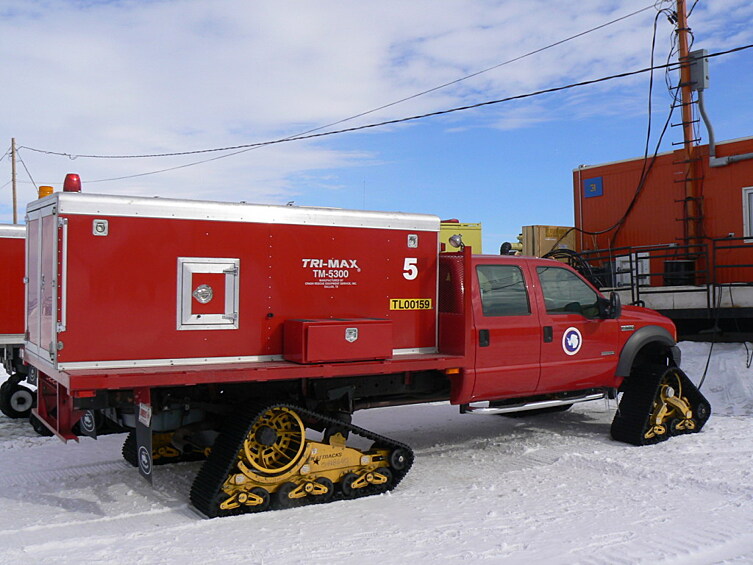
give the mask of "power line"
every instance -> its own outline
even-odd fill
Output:
[[[656,7],[657,1],[650,5],[625,15],[571,36],[484,69],[477,71],[454,80],[364,112],[359,113],[300,133],[289,137],[296,138],[359,118],[419,97],[459,83],[504,66],[563,44],[609,26]],[[27,147],[25,148],[53,155],[66,156],[73,159],[80,157],[85,158],[140,158],[182,156],[207,152],[230,150],[227,148],[222,148],[184,152],[176,152],[157,154],[108,156],[78,155],[74,154],[49,151],[42,151]],[[187,164],[154,172],[163,172],[191,165]],[[221,158],[237,155],[241,151],[220,157]],[[195,164],[203,163],[208,161],[201,161]]]
[[[44,150],[21,145],[19,148],[50,155],[65,156],[71,158],[114,159],[128,159],[179,156],[192,155],[251,148],[316,138],[392,125],[469,110],[561,91],[577,87],[584,86],[635,75],[658,69],[670,67],[680,67],[679,62],[670,64],[634,70],[598,78],[513,96],[417,115],[325,132],[294,136],[268,141],[217,148],[171,153],[135,155],[106,155],[84,154],[76,155],[67,153]]]
[[[595,27],[542,47],[484,69],[472,73],[462,77],[384,105],[378,107],[319,127],[302,133],[297,135],[303,135],[317,131],[359,118],[442,89],[459,83],[469,79],[491,71],[563,44],[624,20],[648,10],[654,8],[655,3]]]
[[[19,148],[50,155],[65,156],[73,159],[78,158],[107,159],[126,159],[149,158],[194,155],[228,151],[234,151],[279,144],[287,142],[305,140],[399,124],[464,111],[571,89],[636,75],[655,70],[679,68],[682,64],[675,62],[616,74],[598,78],[513,96],[412,116],[324,132],[293,136],[262,142],[191,151],[154,154],[132,155],[115,155],[73,154],[39,149],[27,146],[20,146]],[[708,55],[709,58],[733,53],[753,48],[753,43]]]
[[[32,176],[20,155],[19,155],[17,150],[16,154],[18,159],[21,163],[26,171],[27,175],[36,189],[38,190],[38,187]]]
[[[695,0],[695,1],[690,9],[690,10],[687,15],[688,19],[692,14],[692,13],[699,1],[700,0]]]
[[[631,200],[622,216],[609,227],[596,231],[591,231],[575,227],[569,229],[555,242],[554,249],[568,235],[574,231],[587,235],[596,236],[605,234],[615,230],[609,241],[609,249],[611,250],[613,243],[633,209],[645,187],[647,180],[656,160],[664,136],[671,121],[679,91],[675,90],[673,103],[670,108],[669,114],[657,141],[655,150],[651,158],[648,157],[650,144],[652,125],[652,106],[654,75],[653,70],[672,65],[668,63],[659,67],[654,67],[654,62],[658,19],[664,10],[659,10],[654,17],[651,47],[650,66],[651,71],[648,90],[648,117],[642,170],[635,190]],[[681,65],[673,64],[677,67]]]
[[[498,64],[435,87],[358,114],[296,134],[296,136],[304,135],[315,132],[359,118],[439,90],[504,66],[562,44],[626,19],[650,9],[657,8],[657,2],[651,5],[564,39]],[[259,146],[246,148],[223,155],[172,167],[141,173],[102,179],[90,180],[89,183],[105,182],[135,178],[177,170],[238,155],[259,148]],[[659,4],[663,1],[670,0],[659,0]]]

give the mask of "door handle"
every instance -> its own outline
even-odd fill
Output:
[[[551,326],[544,326],[543,329],[543,339],[545,343],[548,343],[553,341],[553,327]]]
[[[488,329],[480,329],[479,332],[479,347],[488,347],[490,343],[490,335]]]

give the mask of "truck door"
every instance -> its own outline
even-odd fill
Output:
[[[539,378],[539,361],[541,345],[541,334],[538,318],[532,311],[530,293],[525,266],[513,264],[489,264],[476,264],[474,283],[477,291],[473,293],[473,311],[476,330],[476,376],[473,395],[475,399],[494,399],[512,395],[526,395],[536,390]]]
[[[539,281],[537,298],[540,302],[540,317],[543,334],[541,358],[541,375],[537,392],[542,393],[565,390],[576,390],[604,386],[611,383],[618,358],[616,349],[618,325],[617,320],[600,318],[598,301],[600,296],[591,286],[571,269],[554,264],[550,266],[538,265],[536,269]]]

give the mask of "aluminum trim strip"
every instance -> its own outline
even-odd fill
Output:
[[[0,345],[19,345],[19,346],[24,344],[24,334],[0,334]]]
[[[393,356],[409,355],[426,354],[434,354],[438,352],[438,349],[435,347],[427,347],[425,348],[417,348],[395,349],[393,351]]]
[[[60,321],[57,327],[58,333],[66,331],[67,322],[67,309],[68,255],[68,222],[63,219],[62,226],[62,238],[61,263],[60,299]]]
[[[265,356],[214,357],[170,359],[123,360],[92,362],[83,362],[61,363],[56,368],[61,371],[91,369],[111,369],[172,366],[181,366],[211,363],[225,363],[234,364],[238,363],[284,361],[283,355],[269,355]],[[393,355],[432,354],[437,352],[437,348],[416,348],[414,349],[405,349],[393,350]]]
[[[433,215],[395,212],[381,212],[311,207],[265,205],[242,203],[119,196],[81,193],[56,193],[43,199],[30,203],[27,210],[32,211],[52,203],[51,198],[57,200],[58,214],[92,215],[118,217],[137,217],[280,224],[410,230],[440,232],[440,218]]]
[[[60,243],[59,239],[60,231],[59,217],[55,213],[54,207],[52,215],[53,221],[52,228],[55,232],[52,236],[53,241],[52,250],[52,259],[53,263],[51,267],[52,271],[52,302],[55,306],[54,311],[50,316],[49,323],[51,325],[50,330],[52,338],[49,347],[49,353],[53,363],[57,363],[58,353],[57,344],[59,343],[58,336],[59,331],[58,324],[58,292],[60,283],[59,270]],[[40,244],[44,250],[44,239],[45,235],[43,231],[43,220],[40,224],[40,234],[41,232]],[[42,320],[44,320],[43,310],[41,309]],[[39,256],[44,257],[43,250]],[[42,334],[40,328],[40,340]]]
[[[167,359],[121,360],[94,362],[83,362],[61,363],[56,367],[60,371],[64,371],[90,369],[115,369],[130,368],[184,366],[202,364],[231,364],[255,362],[263,363],[261,362],[283,361],[282,355],[270,355],[268,356],[213,357],[195,358]]]
[[[26,233],[26,229],[25,225],[17,225],[10,224],[6,225],[0,225],[0,238],[7,238],[20,239],[25,238]]]

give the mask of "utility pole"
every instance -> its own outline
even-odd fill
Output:
[[[686,0],[677,0],[677,29],[679,50],[680,72],[680,80],[683,138],[683,162],[685,166],[684,177],[683,222],[684,227],[683,234],[684,243],[688,245],[700,244],[703,236],[702,215],[702,209],[700,199],[700,181],[696,143],[694,130],[693,99],[691,79],[689,44],[690,30],[688,25],[686,9]]]
[[[12,181],[12,197],[13,219],[13,224],[17,224],[17,198],[16,175],[16,149],[15,138],[12,138],[11,145],[11,153]]]
[[[689,43],[688,39],[690,31],[687,21],[686,6],[686,0],[677,0],[677,28],[679,48],[679,60],[681,64],[680,71],[680,82],[682,106],[682,118],[685,150],[690,158],[694,152],[695,144],[693,125],[692,96],[690,63],[689,50]]]

